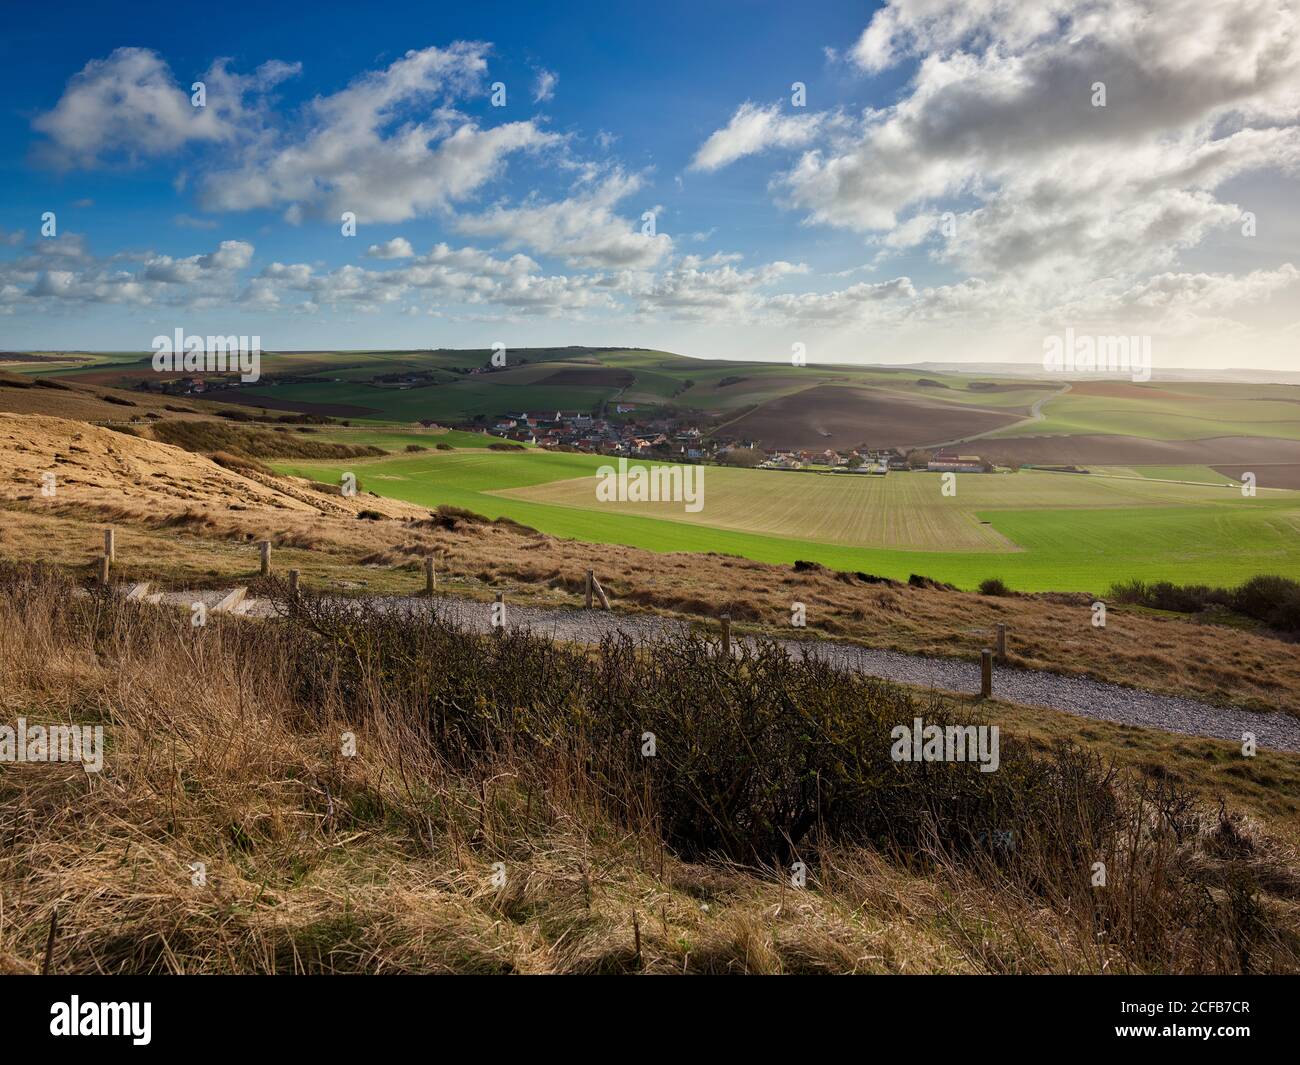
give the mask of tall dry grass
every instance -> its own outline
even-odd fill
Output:
[[[1076,748],[1044,758],[1004,742],[1000,772],[981,775],[968,765],[901,765],[888,760],[888,727],[902,719],[965,720],[966,711],[760,649],[726,662],[706,640],[580,652],[518,634],[476,637],[427,615],[405,618],[303,599],[270,624],[214,618],[196,630],[187,617],[80,590],[52,570],[10,566],[0,572],[0,719],[103,724],[109,745],[102,774],[71,765],[0,765],[0,969],[25,972],[432,972],[1194,972],[1295,972],[1300,954],[1297,863],[1258,827],[1225,811],[1201,809],[1173,788],[1131,782]],[[658,731],[659,755],[648,764],[638,751],[644,730]],[[807,863],[808,887],[791,887],[788,863]],[[1090,886],[1093,862],[1106,862],[1107,887]],[[342,753],[343,733],[355,735],[355,757]],[[195,862],[206,866],[206,884],[192,884]]]

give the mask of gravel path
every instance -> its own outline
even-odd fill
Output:
[[[1241,742],[1243,732],[1254,732],[1259,747],[1300,752],[1300,719],[1284,713],[1257,713],[1179,696],[1162,695],[1087,678],[1006,667],[994,667],[994,697],[1022,705],[1053,708],[1079,716],[1193,736],[1203,736]],[[979,692],[979,662],[917,655],[820,640],[780,640],[776,641],[796,653],[804,649],[812,656],[860,673],[936,691],[971,694]],[[642,641],[686,628],[686,623],[653,615],[624,614],[614,611],[539,608],[507,604],[506,625],[529,629],[554,639],[578,643],[596,643],[608,632],[617,631]],[[432,601],[437,612],[476,631],[489,632],[491,604],[446,596]],[[430,599],[385,596],[368,600],[382,609],[423,612],[430,608]],[[211,607],[224,596],[224,592],[166,593],[162,602],[185,606],[201,600]],[[249,616],[269,616],[273,610],[267,600],[253,600],[245,613]]]

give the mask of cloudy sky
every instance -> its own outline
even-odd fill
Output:
[[[699,355],[783,360],[801,342],[810,361],[1040,361],[1047,334],[1150,334],[1157,366],[1300,368],[1300,0],[895,0],[882,6],[857,3],[458,4],[312,4],[244,5],[26,5],[10,10],[0,50],[0,343],[6,348],[146,349],[156,333],[260,333],[265,349],[587,344],[654,346]],[[41,235],[45,213],[54,213],[55,236]]]

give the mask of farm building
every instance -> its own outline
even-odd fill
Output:
[[[956,455],[945,453],[937,453],[928,464],[927,469],[932,472],[985,472],[987,468],[981,457],[976,455]]]

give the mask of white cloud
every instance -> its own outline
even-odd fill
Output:
[[[87,167],[170,156],[190,145],[207,151],[198,185],[200,207],[214,212],[283,207],[286,222],[354,212],[360,222],[397,222],[447,208],[469,197],[500,172],[510,155],[561,146],[565,139],[525,120],[484,128],[455,109],[455,101],[479,94],[486,67],[487,44],[459,42],[408,52],[385,69],[369,72],[335,93],[314,98],[293,121],[271,122],[267,92],[301,68],[274,59],[247,76],[230,71],[227,59],[217,59],[205,74],[206,106],[192,107],[189,89],[179,84],[164,59],[147,48],[123,48],[90,63],[71,79],[57,105],[32,123],[45,137],[36,154],[59,167]],[[178,187],[184,187],[186,173],[177,174]]]
[[[455,221],[456,228],[467,235],[497,239],[507,248],[527,247],[540,254],[559,257],[576,266],[620,268],[645,268],[659,263],[672,249],[672,239],[665,234],[646,235],[639,219],[634,224],[614,214],[615,205],[640,189],[641,179],[616,171],[593,188],[565,200],[551,202],[529,201],[518,207],[497,206],[482,214],[462,216]]]
[[[1107,210],[1128,209],[1155,193],[1211,191],[1231,174],[1267,165],[1296,166],[1294,131],[1266,127],[1294,124],[1300,111],[1300,26],[1294,13],[1269,0],[1206,0],[1195,5],[1197,33],[1187,33],[1188,7],[1158,0],[1118,0],[1030,5],[994,0],[972,3],[896,0],[876,15],[854,53],[864,69],[879,70],[915,53],[923,56],[904,98],[895,106],[865,115],[858,129],[808,153],[780,180],[793,205],[807,210],[809,221],[863,231],[892,229],[909,208],[970,194],[987,202],[1006,199],[1006,209],[1068,218],[1072,205],[1090,196],[1105,196]],[[1107,107],[1092,107],[1092,84],[1106,83]],[[1192,218],[1186,239],[1194,239],[1199,220]]]
[[[727,126],[712,133],[697,152],[690,165],[693,170],[714,171],[743,157],[775,147],[801,147],[809,143],[827,120],[823,114],[783,114],[778,105],[762,107],[747,101],[741,105],[732,117]]]
[[[548,101],[553,98],[556,86],[559,80],[558,75],[551,71],[543,69],[538,72],[534,87],[533,99],[534,103],[540,103]]]
[[[395,237],[381,244],[372,245],[368,248],[367,255],[372,258],[381,259],[399,259],[413,257],[415,253],[409,241],[403,237]]]
[[[97,257],[89,251],[80,234],[65,233],[58,238],[38,240],[17,260],[0,261],[0,305],[38,310],[54,305],[63,310],[78,305],[117,304],[189,307],[231,300],[237,290],[239,272],[248,268],[255,248],[243,241],[223,241],[215,250],[179,259],[152,252]]]
[[[55,108],[35,118],[33,127],[48,138],[37,149],[38,158],[57,167],[92,167],[113,161],[136,162],[173,153],[191,143],[216,144],[231,143],[246,133],[260,112],[246,104],[245,93],[266,91],[299,69],[295,66],[273,60],[248,77],[229,73],[226,60],[217,60],[202,78],[207,86],[207,107],[194,107],[189,93],[178,84],[165,60],[148,48],[126,47],[116,49],[107,58],[91,61],[70,80]]]
[[[245,161],[234,170],[209,170],[201,184],[201,202],[209,210],[238,210],[285,205],[287,221],[300,221],[305,214],[336,217],[346,210],[355,213],[359,222],[401,222],[462,201],[499,173],[510,154],[561,145],[563,137],[542,131],[533,121],[516,121],[484,129],[452,108],[451,100],[475,92],[486,68],[486,44],[456,43],[445,49],[434,47],[409,52],[384,70],[368,73],[337,93],[314,100],[293,132],[261,139],[245,153]],[[426,108],[427,117],[415,122],[406,117],[412,108]]]
[[[706,258],[687,256],[658,274],[625,272],[615,279],[615,286],[635,299],[640,315],[651,318],[666,316],[689,321],[738,322],[752,318],[763,303],[759,291],[788,277],[808,273],[807,265],[778,261],[753,269],[742,269],[734,265],[735,256],[718,255]]]
[[[231,272],[244,269],[249,265],[254,249],[252,245],[241,241],[229,240],[221,242],[215,252],[178,259],[165,255],[151,256],[146,260],[142,276],[145,281],[155,281],[171,284],[191,284],[199,280],[207,272]]]
[[[494,306],[531,315],[549,315],[616,306],[612,296],[592,276],[543,276],[537,264],[522,254],[503,259],[473,247],[454,248],[439,242],[426,255],[404,258],[402,265],[380,271],[349,264],[324,272],[309,264],[271,263],[252,279],[240,297],[241,302],[265,308],[303,309],[304,303],[286,300],[291,293],[306,296],[313,309],[346,307],[372,309],[389,306],[441,311],[458,307]]]

